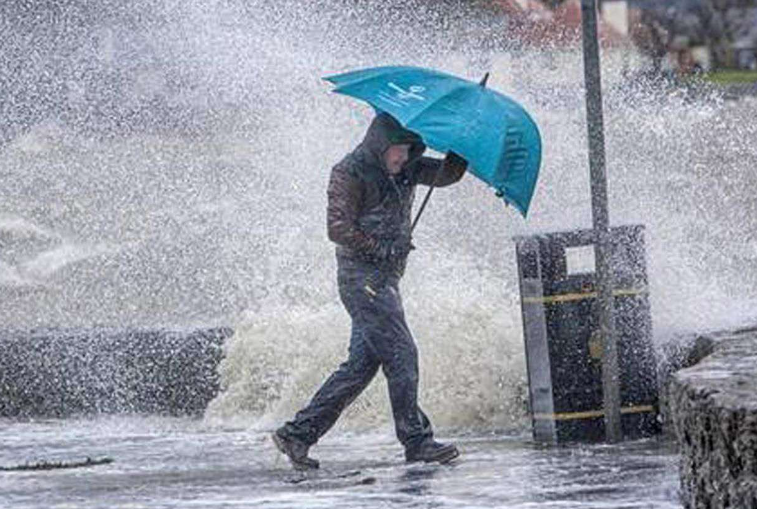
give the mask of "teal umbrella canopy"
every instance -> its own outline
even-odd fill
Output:
[[[406,128],[420,135],[428,147],[443,153],[452,151],[464,157],[469,163],[469,171],[495,189],[498,195],[526,216],[535,189],[541,162],[541,139],[537,126],[525,109],[507,96],[486,87],[486,76],[480,84],[435,70],[406,66],[386,66],[353,71],[323,78],[335,85],[335,92],[365,101],[377,110],[391,114]]]

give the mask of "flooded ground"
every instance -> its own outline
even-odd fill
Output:
[[[187,419],[110,417],[91,420],[53,420],[37,422],[0,422],[0,467],[28,463],[113,458],[112,464],[63,470],[0,472],[0,506],[18,508],[170,507],[345,508],[405,507],[610,508],[679,508],[677,457],[670,443],[657,440],[634,441],[615,446],[601,445],[545,447],[532,443],[529,433],[454,436],[462,451],[461,459],[451,466],[406,465],[400,448],[389,433],[376,432],[361,434],[340,432],[327,436],[312,452],[322,462],[322,469],[312,473],[293,472],[284,457],[275,452],[266,432],[211,429],[201,421]]]

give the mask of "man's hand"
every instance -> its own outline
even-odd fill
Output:
[[[400,277],[399,266],[402,260],[408,256],[409,252],[415,249],[411,241],[410,236],[402,236],[393,240],[381,241],[375,254],[375,261],[377,266],[373,274],[367,277],[365,284],[365,290],[371,297],[375,297],[384,287],[390,275],[395,274]]]
[[[383,264],[394,266],[399,261],[403,259],[415,248],[409,236],[402,236],[393,240],[383,241],[379,244],[379,248],[377,254],[378,261]]]

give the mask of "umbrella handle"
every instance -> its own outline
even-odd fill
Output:
[[[411,227],[411,235],[414,230],[419,220],[421,215],[425,208],[427,203],[428,202],[433,191],[435,186],[434,185],[439,172],[442,168],[440,167],[434,180],[434,184],[430,186],[428,191],[416,216]]]
[[[435,173],[434,178],[432,182],[421,206],[412,224],[410,232],[412,236],[412,234],[420,218],[420,217],[426,206],[435,187],[441,173],[446,165],[447,159],[446,157],[441,163]],[[449,154],[456,155],[454,152],[448,151],[447,156],[451,155]],[[488,73],[484,80],[488,77]]]
[[[438,179],[446,162],[442,161],[434,176],[434,179],[414,220],[412,224],[410,233],[412,234],[419,220],[421,215],[425,208],[436,185]]]

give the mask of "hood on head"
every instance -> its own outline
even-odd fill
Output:
[[[421,137],[417,134],[404,128],[396,119],[387,113],[381,112],[373,120],[367,131],[363,141],[360,146],[363,151],[368,153],[373,162],[384,169],[383,153],[392,145],[403,144],[409,144],[411,145],[408,163],[416,159],[422,155],[426,148]]]

